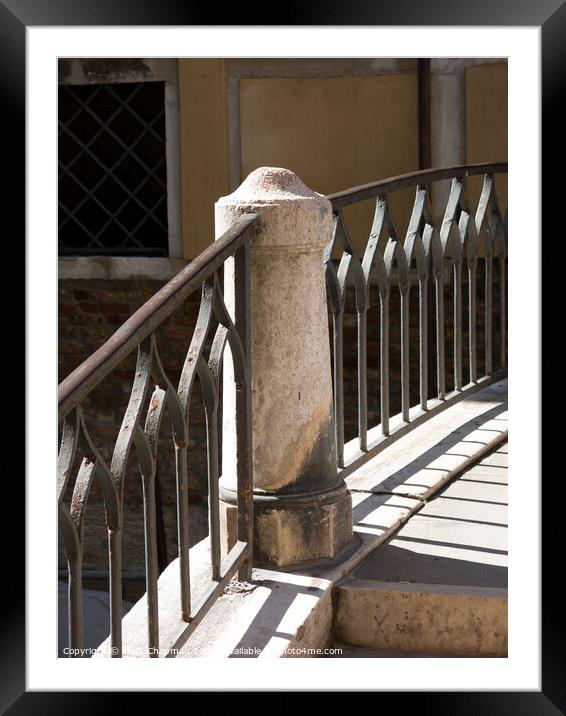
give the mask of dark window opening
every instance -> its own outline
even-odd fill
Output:
[[[58,152],[59,166],[58,197],[59,255],[168,256],[167,186],[166,181],[164,82],[134,83],[59,87],[59,125]]]

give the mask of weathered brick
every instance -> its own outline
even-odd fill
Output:
[[[184,340],[191,337],[191,333],[188,329],[184,328],[174,327],[169,326],[161,327],[159,332],[164,338],[171,339],[176,339],[176,338]]]
[[[80,301],[79,306],[80,310],[87,313],[96,313],[100,312],[100,305],[94,302],[84,301]]]
[[[59,340],[58,348],[60,353],[65,354],[80,354],[82,353],[87,354],[88,348],[81,339],[75,338],[63,338]]]
[[[104,313],[111,314],[131,314],[132,308],[129,303],[121,302],[100,302],[100,311]]]
[[[65,302],[60,300],[58,304],[58,311],[59,313],[67,316],[72,315],[76,313],[78,309],[77,305],[75,303]]]

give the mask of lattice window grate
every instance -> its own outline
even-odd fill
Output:
[[[59,86],[59,174],[58,195],[59,217],[59,251],[60,255],[168,256],[167,192],[165,138],[164,82],[146,82],[87,86]]]

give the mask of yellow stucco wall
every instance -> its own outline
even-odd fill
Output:
[[[243,79],[240,84],[240,111],[243,177],[259,166],[280,166],[293,170],[310,188],[325,194],[418,168],[418,136],[417,81],[415,74],[296,79]],[[358,251],[363,251],[370,231],[374,207],[373,201],[347,209],[345,213],[351,235]],[[412,196],[398,196],[392,202],[397,215],[407,221]]]
[[[466,163],[507,161],[508,111],[507,64],[495,64],[493,65],[480,65],[467,68],[465,76],[466,88]],[[507,205],[507,178],[503,176],[496,178],[497,195],[501,209],[504,215]],[[475,200],[481,188],[481,179],[472,179],[469,184],[471,197]]]
[[[214,203],[218,197],[228,193],[228,151],[224,64],[223,59],[179,59],[179,66],[181,181],[183,244],[185,258],[194,258],[214,240]]]
[[[323,194],[418,169],[418,130],[417,77],[413,72],[376,76],[240,79],[240,126],[242,179],[259,166],[282,166],[294,170],[308,186]],[[180,59],[179,66],[181,148],[181,179],[183,242],[185,258],[194,258],[214,239],[214,201],[229,191],[229,164],[227,87],[225,59]],[[507,69],[505,64],[475,66],[466,69],[466,162],[507,160]],[[370,230],[374,205],[372,201],[345,210],[347,221],[356,249],[362,253]],[[393,196],[392,205],[400,235],[404,233],[412,205],[413,191]],[[498,181],[498,194],[503,211],[507,203],[507,182]],[[477,194],[480,184],[471,181],[470,192]]]

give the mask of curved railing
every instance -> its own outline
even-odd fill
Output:
[[[83,538],[85,513],[92,485],[98,480],[104,499],[108,544],[110,597],[111,656],[122,656],[122,539],[124,482],[129,454],[135,448],[143,486],[144,533],[147,603],[148,656],[159,656],[158,589],[155,482],[160,426],[166,412],[171,422],[175,450],[178,554],[180,589],[179,617],[187,624],[177,641],[183,640],[204,616],[237,570],[241,579],[249,579],[251,572],[252,542],[252,486],[249,355],[249,230],[258,217],[249,213],[236,220],[229,230],[179,273],[124,323],[113,336],[60,384],[58,390],[59,417],[63,422],[58,468],[59,523],[68,564],[69,596],[69,654],[79,654],[83,644],[82,583]],[[205,408],[207,432],[210,549],[212,580],[196,605],[191,604],[189,561],[187,446],[189,402],[197,374]],[[218,481],[218,407],[223,351],[229,343],[236,382],[238,512],[237,541],[221,563]],[[90,437],[80,404],[133,350],[137,350],[137,361],[130,399],[108,465]],[[203,290],[200,309],[177,389],[172,384],[164,371],[154,334],[155,329],[196,290]],[[234,261],[235,289],[233,318],[224,304],[218,272],[228,259]],[[211,326],[218,324],[207,359],[204,353]],[[76,458],[82,459],[75,475]]]
[[[332,323],[335,425],[339,470],[345,476],[393,442],[445,408],[482,387],[503,377],[506,369],[506,281],[507,229],[500,212],[495,187],[495,175],[507,173],[507,163],[493,163],[449,167],[415,172],[352,188],[329,195],[334,215],[334,233],[325,253],[326,277]],[[347,292],[354,292],[357,329],[357,437],[344,443],[344,421],[343,329]],[[399,414],[390,416],[390,307],[392,287],[399,290],[399,308],[401,409]],[[356,255],[343,213],[344,208],[371,199],[375,199],[375,214],[363,256]],[[395,229],[390,200],[392,193],[413,188],[416,193],[406,234],[403,240]],[[410,363],[410,314],[414,310],[418,311],[419,402],[411,406]],[[378,293],[379,325],[379,356],[368,356],[367,337],[371,288]],[[379,374],[379,423],[368,425],[368,364],[375,365]],[[453,389],[447,393],[446,366],[445,301],[452,299]],[[478,368],[477,285],[480,273],[483,277],[483,369]],[[447,180],[451,182],[447,200],[439,219],[435,219],[431,199],[432,188]],[[499,356],[495,363],[493,356],[493,287],[496,279],[498,290],[497,318],[499,333]],[[467,177],[483,176],[483,183],[476,206],[470,206],[465,186]],[[462,321],[465,316],[467,325],[467,382],[463,381],[463,336]],[[418,306],[411,306],[411,288],[418,287]],[[463,310],[463,289],[467,294],[466,306]],[[467,270],[465,283],[462,276],[463,264]],[[494,258],[497,262],[497,278],[494,271]]]
[[[248,213],[152,297],[100,348],[59,385],[58,398],[62,435],[58,466],[58,492],[60,524],[68,565],[69,589],[69,648],[77,654],[82,646],[82,574],[85,512],[92,486],[98,481],[104,500],[108,545],[112,657],[122,655],[122,550],[124,487],[128,458],[133,449],[138,459],[143,495],[148,656],[160,655],[155,487],[160,427],[166,412],[171,424],[175,452],[180,631],[174,639],[178,648],[212,606],[237,570],[241,580],[250,577],[252,553],[252,500],[249,266],[249,235],[258,215]],[[507,172],[507,164],[481,164],[417,172],[349,189],[329,196],[334,211],[334,231],[325,253],[325,268],[332,324],[334,399],[338,467],[343,476],[446,407],[506,374],[506,223],[502,220],[495,189],[495,175]],[[196,604],[190,603],[187,452],[190,399],[197,376],[205,408],[207,447],[211,580]],[[238,509],[237,541],[222,562],[220,549],[218,416],[222,357],[229,343],[236,385]],[[82,407],[84,400],[136,349],[137,362],[129,400],[110,460],[106,462],[90,437]],[[195,290],[203,291],[199,313],[178,386],[173,386],[163,367],[154,332]],[[344,399],[344,324],[350,299],[355,302],[357,385],[357,436],[345,442]],[[375,213],[364,250],[357,254],[347,229],[349,206],[374,199]],[[390,197],[397,191],[414,189],[414,200],[404,239],[396,231]],[[233,312],[229,312],[223,300],[219,272],[227,261],[234,262],[235,290]],[[436,219],[431,201],[433,188],[449,180],[448,199]],[[467,178],[477,175],[484,178],[478,200],[472,208],[466,192]],[[399,329],[400,365],[391,360],[392,335]],[[418,400],[412,401],[411,357],[418,373]],[[368,327],[379,332],[379,350],[368,350]],[[368,391],[368,366],[377,377],[375,392]],[[399,414],[391,414],[396,398],[392,386],[399,387]],[[411,344],[411,323],[418,323],[418,340]],[[453,307],[450,316],[444,308],[447,302]],[[398,381],[391,371],[401,368]],[[482,301],[483,321],[477,321]]]

